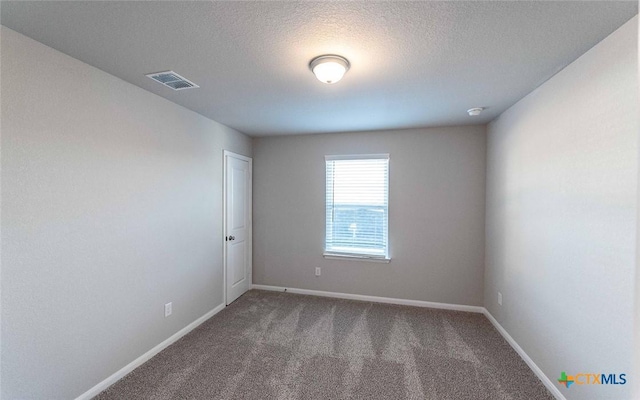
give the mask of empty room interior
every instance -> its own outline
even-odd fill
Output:
[[[0,65],[1,109],[0,396],[2,400],[231,399],[640,400],[639,143],[638,1],[616,1],[0,1]]]

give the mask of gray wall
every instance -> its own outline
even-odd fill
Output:
[[[2,399],[59,399],[76,397],[223,302],[222,259],[222,154],[223,148],[251,156],[250,138],[3,27],[1,36],[2,68],[2,315]],[[164,319],[163,304],[173,301],[173,315]]]
[[[470,305],[482,305],[483,294],[485,167],[485,127],[470,126],[378,132],[329,134],[260,138],[254,139],[254,247],[253,280],[258,284]],[[325,155],[390,153],[389,239],[392,262],[387,264],[360,261],[326,260],[322,257],[325,231]],[[314,267],[322,267],[322,276],[314,277]]]
[[[636,216],[638,224],[637,225],[636,252],[636,258],[635,301],[635,320],[634,367],[634,377],[640,377],[640,250],[640,196],[638,196],[637,207],[638,205]],[[633,398],[640,398],[640,379],[634,379],[633,386]],[[638,25],[638,37],[637,41],[638,51],[638,65],[640,65],[640,18],[636,18]],[[637,87],[638,94],[640,97],[640,68],[638,68],[638,81],[639,85]],[[638,151],[637,156],[640,161],[640,146],[638,146]],[[640,162],[639,164],[639,183],[640,181]]]
[[[555,380],[563,370],[568,373],[591,372],[631,373],[637,202],[639,110],[637,60],[637,16],[504,113],[488,126],[485,305],[488,309],[550,379]],[[575,385],[563,392],[568,399],[630,399],[629,386],[593,385]],[[497,291],[503,292],[503,306],[497,304]]]

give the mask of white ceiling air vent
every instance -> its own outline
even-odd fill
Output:
[[[174,90],[180,90],[194,88],[198,88],[199,86],[176,73],[172,71],[161,72],[148,74],[146,76]]]

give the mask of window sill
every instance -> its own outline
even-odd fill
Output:
[[[379,263],[390,263],[391,258],[376,257],[366,256],[353,255],[330,253],[323,253],[323,258],[331,260],[342,260],[359,261]]]

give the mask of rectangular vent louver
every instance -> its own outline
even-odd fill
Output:
[[[176,73],[172,71],[166,71],[157,73],[147,74],[146,76],[174,90],[180,90],[192,88],[198,88],[199,86]]]

